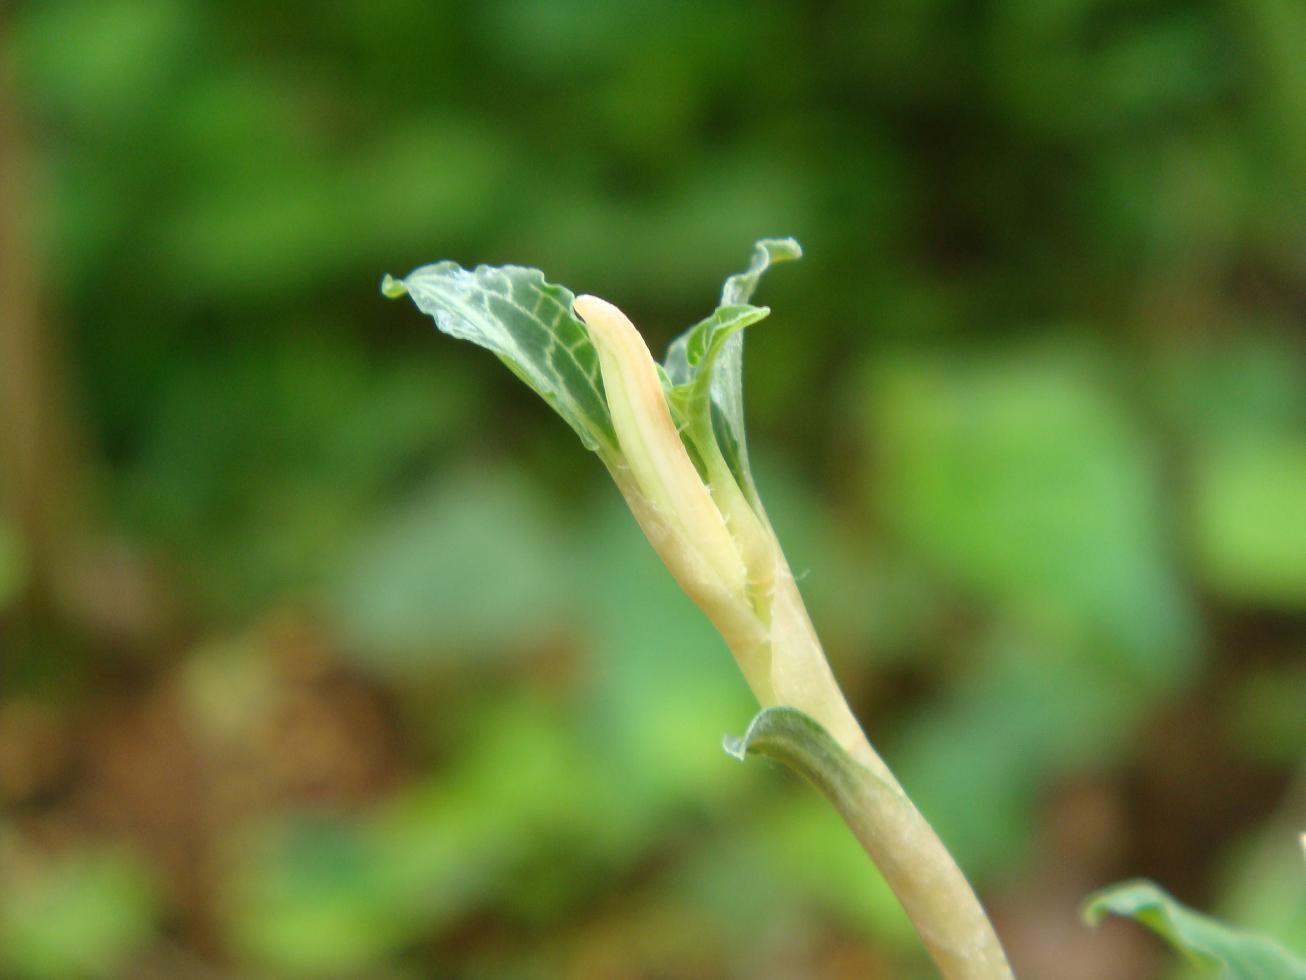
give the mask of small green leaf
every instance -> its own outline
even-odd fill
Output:
[[[742,272],[728,277],[723,286],[720,305],[724,306],[748,303],[762,276],[773,263],[801,259],[802,249],[798,242],[791,237],[782,239],[762,239],[757,242],[748,268]]]
[[[393,299],[407,292],[419,309],[433,317],[440,331],[491,350],[520,378],[545,399],[577,433],[587,448],[609,456],[619,452],[602,385],[596,353],[584,324],[571,312],[575,294],[561,286],[548,283],[539,270],[511,265],[501,267],[479,266],[469,272],[450,260],[418,268],[401,281],[388,276],[381,282],[382,293]]]
[[[772,264],[801,258],[801,248],[793,238],[758,240],[748,269],[726,279],[718,308],[712,315],[684,332],[670,346],[665,361],[667,376],[675,388],[673,402],[686,419],[700,452],[711,452],[705,444],[709,433],[714,432],[720,452],[739,486],[754,506],[759,502],[748,461],[745,436],[742,387],[742,329],[767,317],[770,309],[748,305],[760,279]]]
[[[668,352],[664,384],[668,384],[667,396],[678,425],[683,424],[688,432],[691,449],[701,456],[714,454],[714,442],[741,488],[752,489],[751,477],[748,473],[744,453],[742,422],[742,398],[738,399],[740,427],[731,426],[722,406],[713,400],[713,380],[718,369],[718,356],[732,336],[769,315],[770,309],[743,304],[718,307],[713,314],[681,335]]]
[[[1223,980],[1306,980],[1306,964],[1269,939],[1235,930],[1178,902],[1158,886],[1148,881],[1136,880],[1110,887],[1090,897],[1084,908],[1084,919],[1093,926],[1108,914],[1132,918],[1156,933],[1188,958],[1191,962]]]
[[[746,304],[720,306],[709,316],[682,334],[673,344],[668,353],[665,368],[669,379],[676,386],[686,385],[710,372],[710,368],[725,341],[736,331],[753,324],[769,315],[770,309]]]
[[[775,706],[764,709],[755,716],[742,737],[725,737],[722,748],[731,756],[743,762],[748,755],[762,755],[782,763],[796,771],[820,790],[855,827],[862,823],[870,808],[880,805],[885,797],[902,798],[901,790],[869,768],[851,757],[819,722],[804,712],[788,706]]]

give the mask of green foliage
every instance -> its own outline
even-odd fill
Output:
[[[1195,613],[1182,585],[1177,560],[1155,515],[1164,507],[1155,458],[1096,353],[1038,343],[983,354],[898,357],[873,366],[865,388],[874,470],[866,482],[898,548],[919,564],[933,594],[952,594],[975,611],[976,625],[946,695],[906,724],[895,769],[971,872],[1004,865],[1023,851],[1038,789],[1052,774],[1127,750],[1127,733],[1154,698],[1184,682],[1197,654]],[[988,803],[981,809],[966,804],[981,794]]]
[[[331,612],[343,636],[357,652],[381,670],[423,671],[450,657],[502,658],[527,649],[577,618],[579,575],[555,560],[565,540],[515,473],[496,470],[463,474],[440,482],[368,532],[332,589]]]
[[[139,437],[133,465],[125,467],[114,483],[114,499],[125,520],[174,551],[204,556],[187,581],[206,608],[228,615],[251,613],[268,593],[312,589],[330,584],[344,552],[373,527],[369,510],[378,501],[406,496],[406,481],[417,462],[449,443],[461,421],[483,404],[483,396],[449,364],[374,362],[335,338],[274,335],[259,345],[242,345],[214,357],[176,355],[168,379],[155,394],[157,415]]]
[[[672,388],[668,395],[672,405],[688,420],[690,438],[702,456],[714,449],[721,454],[736,482],[754,507],[758,506],[758,496],[748,459],[743,407],[743,338],[740,331],[768,316],[769,310],[748,305],[761,277],[773,263],[801,259],[802,249],[793,238],[758,240],[748,269],[726,279],[716,312],[678,337],[669,347],[664,366]]]
[[[555,847],[575,844],[582,833],[594,844],[603,841],[601,821],[575,825],[572,813],[603,813],[602,802],[575,737],[546,706],[526,697],[484,712],[474,732],[474,749],[439,780],[416,784],[361,822],[309,818],[274,824],[252,839],[236,872],[227,911],[245,955],[286,975],[314,976],[330,970],[354,971],[393,953],[426,932],[440,929],[469,908],[509,904],[524,897],[516,886],[539,841],[551,841]],[[564,875],[561,886],[582,884]]]
[[[1155,932],[1206,973],[1230,980],[1299,980],[1306,977],[1306,962],[1295,957],[1278,945],[1262,937],[1238,931],[1184,906],[1150,881],[1133,881],[1111,887],[1089,898],[1083,915],[1090,924],[1095,924],[1108,914],[1134,919]]]
[[[392,299],[407,294],[419,308],[433,317],[441,331],[490,350],[558,412],[578,434],[586,447],[605,455],[616,452],[616,438],[603,394],[597,355],[583,324],[571,310],[575,295],[563,287],[547,283],[540,271],[514,266],[495,268],[480,266],[470,272],[451,262],[442,262],[415,270],[399,282],[387,275],[381,290]]]
[[[1123,670],[1155,683],[1165,683],[1182,671],[1191,656],[1192,612],[1182,594],[1166,543],[1152,516],[1162,504],[1153,453],[1102,374],[1081,352],[1050,350],[1036,346],[988,356],[902,359],[879,365],[870,376],[871,425],[878,463],[874,492],[893,531],[949,581],[992,604],[1005,618],[1041,630],[1061,643],[1094,648],[1103,667]]]
[[[131,957],[146,945],[158,925],[160,898],[150,874],[137,857],[117,849],[95,849],[67,855],[56,864],[42,866],[32,855],[16,854],[13,840],[4,840],[9,846],[4,869],[5,899],[0,905],[0,962],[6,974],[34,980],[57,980],[69,977],[111,978],[125,975]]]
[[[1306,352],[1256,330],[1243,337],[1177,358],[1170,381],[1174,421],[1188,431],[1194,445],[1192,469],[1191,542],[1200,571],[1213,590],[1229,599],[1271,608],[1296,609],[1306,606],[1306,559],[1289,529],[1300,527],[1306,515],[1306,399]]]
[[[1306,526],[1306,440],[1281,439],[1272,441],[1251,441],[1210,449],[1199,466],[1194,524],[1201,558],[1213,585],[1224,594],[1288,608],[1306,608],[1306,557],[1297,540],[1283,529]]]
[[[399,281],[387,275],[380,288],[390,299],[408,294],[420,310],[432,316],[441,331],[490,350],[558,412],[588,448],[611,460],[619,453],[598,367],[598,357],[584,325],[572,311],[575,293],[546,281],[541,271],[514,266],[479,266],[470,272],[448,261],[421,267]],[[742,390],[742,330],[766,317],[770,310],[747,305],[763,273],[774,263],[801,258],[801,249],[794,239],[767,239],[757,242],[748,269],[725,280],[718,310],[673,341],[663,365],[672,409],[687,422],[686,437],[701,458],[721,457],[755,507],[758,499],[747,457]]]

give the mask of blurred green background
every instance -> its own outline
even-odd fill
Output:
[[[378,279],[435,259],[538,265],[554,280],[619,302],[658,349],[712,308],[722,277],[742,267],[757,236],[796,235],[808,258],[770,274],[759,297],[776,312],[749,337],[746,387],[758,479],[834,664],[869,732],[984,894],[1022,978],[1123,979],[1169,975],[1166,955],[1131,925],[1081,928],[1076,906],[1092,888],[1134,874],[1154,876],[1181,898],[1306,950],[1306,877],[1294,837],[1306,823],[1306,12],[1298,0],[939,0],[813,3],[340,0],[311,5],[173,0],[10,0],[0,12],[0,970],[17,978],[929,977],[904,918],[833,812],[786,771],[728,760],[719,738],[744,730],[753,705],[724,647],[654,558],[602,470],[558,419],[490,356],[442,337],[408,305],[379,297]]]

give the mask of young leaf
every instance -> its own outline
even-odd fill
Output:
[[[842,809],[863,809],[876,804],[859,796],[887,793],[902,797],[902,790],[885,778],[884,773],[852,757],[815,718],[791,706],[766,707],[755,715],[743,736],[728,736],[723,739],[723,749],[729,756],[744,762],[749,755],[761,755],[783,763],[803,776]]]
[[[742,431],[742,399],[737,400],[740,428],[730,425],[724,411],[715,404],[712,395],[714,372],[720,369],[719,355],[727,342],[744,328],[765,318],[770,310],[749,305],[720,306],[712,315],[682,335],[684,342],[673,345],[665,371],[667,400],[680,428],[686,447],[694,456],[705,478],[714,488],[724,506],[732,495],[755,516],[763,512],[748,469]],[[756,517],[740,519],[756,522]],[[730,485],[740,488],[735,492]]]
[[[708,430],[713,431],[723,459],[751,505],[760,506],[748,461],[744,427],[742,381],[743,328],[764,318],[770,310],[748,305],[761,277],[772,264],[801,258],[801,248],[793,238],[758,240],[748,269],[728,278],[723,287],[720,303],[714,314],[685,332],[671,344],[665,362],[668,378],[680,392],[674,399],[679,410],[685,414],[700,452],[710,452],[702,443]]]
[[[1233,929],[1178,902],[1161,888],[1149,881],[1135,880],[1110,887],[1091,896],[1084,908],[1084,919],[1093,926],[1108,914],[1132,918],[1156,933],[1196,965],[1224,980],[1306,980],[1306,964],[1269,939]]]
[[[441,331],[492,351],[519,377],[546,400],[577,433],[586,447],[612,459],[618,452],[617,440],[603,391],[597,353],[584,326],[572,312],[574,296],[567,288],[547,282],[540,270],[516,266],[491,267],[482,265],[470,271],[449,260],[418,268],[400,281],[386,275],[381,287],[384,294],[393,299],[408,293],[420,310],[432,316]]]
[[[802,258],[802,248],[794,238],[779,239],[762,239],[757,242],[748,269],[729,277],[724,283],[720,302],[722,306],[748,303],[762,276],[772,264]]]

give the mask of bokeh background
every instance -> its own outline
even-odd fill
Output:
[[[813,3],[340,0],[311,5],[173,0],[8,0],[0,14],[0,970],[15,978],[929,977],[906,922],[831,810],[786,771],[726,758],[719,738],[743,730],[754,707],[723,646],[654,558],[600,467],[559,420],[490,356],[440,336],[410,305],[381,299],[379,277],[438,259],[539,265],[553,280],[619,301],[658,348],[712,309],[722,277],[742,267],[757,236],[796,235],[808,258],[770,273],[759,297],[776,312],[749,336],[745,386],[758,477],[838,673],[872,736],[985,895],[1022,977],[1120,980],[1171,975],[1165,952],[1127,923],[1084,929],[1076,907],[1095,886],[1150,875],[1183,899],[1306,950],[1306,872],[1294,837],[1306,819],[1306,10],[1296,0],[941,0]]]

